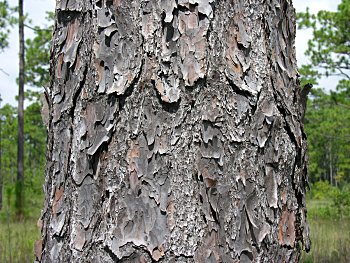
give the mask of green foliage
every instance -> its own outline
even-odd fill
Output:
[[[42,191],[42,187],[44,180],[44,171],[46,140],[46,130],[41,120],[40,105],[38,102],[34,102],[25,109],[25,170],[24,193],[26,198],[24,200],[24,217],[20,221],[16,216],[16,205],[15,200],[16,188],[16,172],[17,168],[16,163],[17,141],[17,109],[7,104],[0,108],[1,133],[2,151],[2,174],[4,177],[4,201],[3,208],[0,212],[0,262],[34,262],[33,248],[35,240],[40,239],[40,232],[36,225],[37,220],[40,216],[44,195]]]
[[[318,71],[314,69],[312,65],[302,65],[299,69],[300,77],[301,75],[300,80],[301,86],[304,86],[309,83],[314,85],[314,86],[318,84],[318,80],[321,76],[321,75]]]
[[[349,43],[350,39],[350,0],[342,0],[336,12],[324,11],[326,10],[319,11],[317,15],[311,14],[307,8],[306,12],[297,14],[298,24],[298,29],[307,28],[311,28],[313,31],[313,38],[308,43],[308,48],[305,54],[310,58],[312,66],[317,68],[311,70],[313,74],[307,74],[307,68],[303,67],[301,73],[305,76],[311,76],[311,80],[313,81],[322,75],[326,76],[337,75],[350,80],[347,70],[350,70],[350,47]],[[317,69],[322,69],[322,71],[318,71]]]
[[[311,185],[311,193],[309,196],[307,204],[308,212],[308,217],[314,220],[321,219],[331,220],[340,219],[350,219],[350,193],[349,189],[350,185],[346,185],[341,189],[337,187],[331,186],[328,182],[324,181],[319,181]]]
[[[7,41],[9,31],[9,27],[15,22],[15,18],[12,15],[12,11],[13,13],[14,9],[10,8],[7,1],[5,0],[4,1],[0,1],[0,51],[1,51],[8,46],[8,39]]]
[[[310,13],[308,9],[303,13],[297,13],[298,29],[309,28],[313,30],[313,37],[308,43],[308,48],[305,54],[310,58],[310,64],[300,67],[301,81],[302,85],[306,83],[318,84],[318,80],[323,76],[337,75],[343,78],[338,82],[336,90],[328,94],[321,89],[313,89],[309,97],[305,121],[305,128],[308,138],[310,162],[309,167],[309,175],[312,183],[321,180],[329,181],[331,185],[340,185],[350,183],[350,77],[349,73],[350,65],[350,0],[342,0],[336,12],[324,11],[320,11],[315,15]]]
[[[309,153],[310,162],[309,163],[309,175],[311,182],[315,182],[319,180],[324,180],[328,181],[333,185],[338,185],[350,183],[350,109],[349,96],[347,91],[336,91],[329,94],[325,93],[322,89],[313,89],[309,100],[305,120],[305,130],[308,137]]]
[[[17,108],[7,104],[0,108],[1,145],[2,161],[1,174],[3,177],[4,201],[2,209],[0,212],[0,262],[33,262],[34,258],[33,253],[33,249],[34,241],[40,238],[39,230],[36,226],[36,222],[40,215],[44,197],[42,187],[44,180],[45,151],[46,147],[46,129],[42,123],[40,111],[41,107],[39,100],[39,92],[30,90],[26,92],[25,96],[31,103],[25,110],[24,116],[25,128],[25,143],[24,162],[25,172],[24,185],[16,183],[17,167]],[[31,39],[26,39],[26,66],[25,70],[26,84],[38,87],[48,84],[49,80],[49,53],[53,20],[53,14],[48,14],[48,20],[51,25],[42,29],[34,26],[35,37]],[[0,1],[0,51],[9,45],[7,40],[10,26],[19,21],[13,15],[17,11],[13,8],[10,8],[7,1]],[[16,203],[15,194],[23,187],[25,197],[23,206]],[[18,207],[24,207],[23,218],[16,218],[16,214]],[[24,19],[29,23],[25,16]]]
[[[349,218],[350,216],[350,191],[342,190],[336,188],[332,195],[333,206],[336,211],[337,217],[342,218]]]
[[[13,184],[16,179],[17,165],[16,167],[17,157],[16,159],[17,153],[17,112],[16,108],[6,103],[0,110],[1,134],[1,139],[0,137],[1,142],[2,160],[1,174],[3,177],[5,187],[7,184]]]
[[[326,200],[331,198],[334,187],[333,187],[326,181],[318,181],[312,185],[311,198],[317,200]]]
[[[50,25],[44,28],[34,27],[33,29],[35,32],[35,37],[31,39],[26,39],[26,73],[25,71],[26,79],[26,83],[30,85],[38,87],[42,87],[48,85],[50,77],[49,70],[50,51],[52,35],[53,25],[54,20],[53,19],[54,14],[51,12],[47,12],[47,20]]]
[[[39,217],[41,204],[43,196],[42,187],[44,180],[45,151],[46,147],[46,129],[42,123],[40,110],[41,106],[37,101],[28,106],[25,110],[25,178],[24,185],[25,193],[25,208],[24,215],[31,218],[33,211],[37,211],[35,217]],[[2,157],[2,167],[1,167],[4,183],[4,188],[6,191],[5,201],[9,200],[7,207],[9,211],[15,211],[16,206],[15,201],[16,178],[17,168],[16,163],[17,159],[16,155],[17,151],[17,109],[7,104],[0,108],[1,133]],[[0,213],[0,220],[4,218],[5,208]]]
[[[2,165],[1,170],[4,186],[4,202],[2,210],[0,212],[0,262],[28,262],[34,260],[33,251],[34,241],[40,238],[39,230],[36,226],[36,222],[40,216],[42,206],[44,197],[42,187],[44,180],[44,174],[46,142],[46,129],[42,123],[40,110],[41,106],[39,102],[40,92],[33,90],[28,90],[25,95],[26,99],[30,101],[30,105],[26,107],[24,115],[25,143],[24,162],[25,172],[24,185],[20,185],[16,184],[17,164],[17,108],[9,105],[5,105],[0,108]],[[34,38],[26,40],[26,66],[25,70],[26,84],[39,87],[49,84],[49,53],[53,20],[53,14],[49,14],[48,19],[51,25],[42,29],[34,26],[35,35]],[[0,1],[0,50],[8,45],[7,40],[8,26],[14,23],[16,19],[10,20],[10,12],[16,10],[8,8],[7,1]],[[24,205],[23,218],[17,218],[16,213],[19,206],[16,202],[15,194],[20,188],[24,188]]]

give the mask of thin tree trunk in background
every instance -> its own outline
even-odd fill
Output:
[[[333,174],[332,159],[332,144],[330,140],[329,149],[329,163],[330,179],[330,185],[334,186],[333,185]]]
[[[17,214],[20,218],[23,214],[24,196],[24,67],[25,69],[24,60],[24,25],[23,4],[23,0],[19,0],[18,3],[19,29],[19,79],[18,102],[18,133],[17,164],[17,171],[16,194],[16,206]]]
[[[306,139],[301,122],[302,110],[294,47],[295,29],[295,11],[290,2],[282,0],[223,1],[215,0],[171,0],[155,1],[97,0],[91,1],[72,0],[57,2],[56,28],[54,33],[51,66],[52,83],[47,101],[50,107],[45,193],[45,204],[42,217],[42,240],[37,241],[35,249],[38,261],[46,262],[238,262],[298,262],[302,248],[309,250],[310,245],[305,205],[305,190],[307,182],[306,153]]]
[[[2,143],[2,115],[0,115],[0,210],[2,210],[3,202],[3,174],[2,157],[2,150],[3,152]],[[1,101],[2,103],[1,93],[0,95],[0,110],[1,108]]]

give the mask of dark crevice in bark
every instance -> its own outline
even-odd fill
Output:
[[[251,94],[251,93],[245,90],[240,89],[230,78],[226,77],[227,81],[229,82],[230,86],[234,92],[238,95],[239,95],[243,96],[249,100],[252,95]]]
[[[172,40],[174,33],[174,28],[171,23],[166,23],[164,22],[163,28],[166,28],[166,42],[168,42],[172,41]]]
[[[136,245],[132,242],[128,242],[128,243],[124,245],[121,247],[119,248],[127,248],[131,247],[135,249],[136,248],[137,248],[137,252],[133,252],[133,253],[126,256],[123,256],[122,258],[118,258],[117,256],[117,261],[114,262],[118,262],[122,263],[135,262],[144,262],[153,263],[160,262],[155,260],[154,260],[150,252],[142,245],[140,246]],[[146,261],[141,261],[142,259],[142,258]],[[140,261],[135,261],[138,260]]]
[[[177,5],[177,7],[178,8],[174,9],[174,13],[172,14],[177,15],[178,15],[178,11],[180,11],[184,13],[188,12],[190,10],[185,6],[181,5]]]
[[[96,7],[101,8],[102,8],[102,0],[97,0],[95,4],[96,4]]]
[[[304,205],[304,193],[299,190],[302,190],[298,184],[297,186],[296,177],[297,167],[301,168],[303,160],[302,159],[302,147],[304,146],[298,144],[297,140],[289,125],[289,121],[286,118],[288,115],[291,116],[291,114],[286,106],[282,107],[280,101],[277,96],[281,96],[278,91],[274,88],[274,95],[275,103],[285,122],[284,129],[288,135],[288,136],[295,146],[296,152],[294,163],[292,170],[291,177],[291,185],[294,192],[294,195],[297,200],[298,205],[298,209],[296,214],[296,218],[295,227],[296,231],[302,231],[301,226],[304,226],[304,223],[302,221],[301,209]],[[300,235],[296,235],[296,242],[301,241],[305,246],[307,253],[310,248],[305,245],[304,239],[302,234]],[[304,178],[299,178],[300,181]],[[273,86],[273,81],[271,78],[272,84]],[[299,182],[302,183],[304,182]]]
[[[109,97],[114,96],[117,98],[118,98],[119,104],[119,111],[120,113],[123,109],[126,103],[127,98],[129,98],[133,93],[136,87],[139,85],[142,74],[143,70],[144,72],[144,68],[145,60],[143,59],[142,58],[140,68],[138,72],[138,73],[122,95],[117,95],[113,93],[109,95]]]
[[[66,241],[65,240],[65,238],[63,234],[62,236],[59,232],[59,234],[55,233],[52,235],[52,239],[55,239],[58,243]]]
[[[63,27],[66,27],[72,20],[77,19],[84,13],[79,11],[63,10],[58,10],[57,13],[57,21],[60,25],[61,23]]]
[[[195,257],[193,256],[185,255],[183,254],[179,254],[181,255],[174,257],[178,259],[183,259],[181,258],[186,259],[192,259]]]
[[[77,101],[80,96],[82,91],[85,84],[86,78],[87,76],[88,66],[85,66],[84,72],[84,76],[82,81],[80,81],[78,89],[76,90],[74,95],[73,98],[73,103],[68,114],[70,116],[71,120],[70,127],[69,126],[70,134],[70,139],[71,137],[69,144],[68,158],[67,161],[68,161],[67,168],[67,172],[66,176],[70,174],[71,157],[72,153],[72,148],[74,136],[73,137],[74,134],[72,126],[74,125],[74,118],[75,114],[74,113],[77,105]],[[83,179],[80,185],[82,184],[84,180]],[[74,183],[79,186],[76,182]]]
[[[107,140],[109,141],[102,143],[93,156],[90,157],[90,162],[88,163],[92,166],[88,168],[92,168],[93,173],[92,177],[94,175],[96,175],[99,162],[100,162],[100,157],[102,152],[107,152],[108,150],[108,142],[111,140]]]
[[[200,182],[204,182],[202,174],[200,174],[198,179],[199,179]]]
[[[244,254],[252,263],[254,259],[253,253],[249,251],[245,250],[243,251],[242,251],[241,255]]]
[[[73,100],[72,105],[73,105],[70,110],[69,114],[71,117],[72,123],[73,125],[74,117],[74,112],[77,105],[77,101],[80,96],[86,81],[88,70],[88,66],[85,66],[84,73],[82,81],[80,81],[78,89],[75,92],[74,97],[73,95]]]
[[[208,17],[206,15],[199,12],[198,13],[198,18],[199,22],[200,22],[206,19]]]
[[[213,218],[216,223],[216,224],[220,226],[220,221],[218,217],[220,215],[215,210],[213,206],[209,197],[211,196],[209,195],[217,195],[217,189],[215,187],[211,187],[211,188],[206,187],[206,195],[207,197],[210,210],[210,212]]]
[[[114,262],[120,262],[119,258],[117,257],[107,245],[106,244],[103,248],[104,251],[107,252],[107,253]]]
[[[288,135],[290,139],[294,144],[297,149],[299,148],[298,143],[295,137],[295,134],[293,133],[289,124],[289,122],[286,118],[288,117],[286,116],[291,116],[291,114],[286,108],[281,106],[279,99],[278,99],[276,94],[274,94],[275,104],[278,110],[282,116],[284,121],[284,129]],[[276,90],[275,93],[277,92]]]
[[[257,110],[260,97],[261,91],[257,93],[256,100],[255,104],[251,104],[250,102],[251,108],[251,114],[252,116],[255,115],[256,111]]]
[[[205,88],[207,84],[208,71],[209,73],[210,67],[210,60],[208,55],[211,53],[210,40],[211,33],[213,32],[213,24],[212,24],[214,19],[214,15],[215,13],[213,8],[213,16],[210,20],[210,18],[208,18],[209,22],[209,24],[206,35],[207,46],[206,63],[206,72],[204,77],[205,79]],[[202,15],[205,19],[206,16],[200,13],[198,13],[199,15],[199,19]]]
[[[299,185],[297,185],[295,179],[297,167],[301,168],[300,166],[302,162],[302,148],[298,146],[297,142],[294,135],[290,129],[290,128],[286,119],[285,120],[285,115],[283,115],[284,118],[286,123],[284,127],[284,128],[292,142],[293,142],[297,150],[291,175],[291,185],[294,192],[294,195],[297,200],[298,206],[296,216],[295,229],[298,231],[302,231],[301,226],[304,226],[302,219],[301,211],[300,207],[304,207],[304,196],[303,192],[299,191],[301,190]],[[304,245],[306,249],[306,252],[308,252],[310,248],[308,248],[305,244],[302,234],[300,235],[296,235],[296,242],[301,241]],[[283,114],[285,114],[285,110],[284,112],[282,108],[279,108],[280,113],[282,109]],[[300,181],[303,178],[299,178]],[[293,247],[288,247],[291,248]]]
[[[251,49],[251,44],[247,47],[245,47],[242,43],[238,42],[237,43],[237,48],[241,51],[243,51],[243,55],[244,53],[245,57],[249,57],[249,56]],[[242,79],[245,79],[245,77],[247,73],[247,71],[243,72],[243,76]]]
[[[209,199],[208,204],[209,202],[210,211],[213,217],[213,218],[217,225],[220,225],[220,221],[218,220],[218,216],[216,211],[214,209]],[[207,194],[208,196],[208,193]]]
[[[110,32],[112,33],[108,36],[105,36],[104,39],[104,43],[106,46],[106,47],[110,48],[111,46],[111,41],[114,35],[114,33],[115,35],[117,31],[113,31],[115,32]],[[102,32],[99,33],[101,33],[106,29],[102,28],[97,29]],[[102,63],[104,62],[102,61],[101,61]]]
[[[93,227],[92,230],[92,236],[94,236],[94,233],[97,238],[99,234],[100,236],[99,228],[102,222],[103,222],[102,216],[103,215],[99,214],[97,216],[96,222]],[[102,196],[101,198],[101,203],[103,203]],[[92,248],[92,245],[91,246]]]

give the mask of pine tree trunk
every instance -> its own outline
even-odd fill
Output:
[[[4,175],[3,171],[4,169],[2,161],[3,146],[2,135],[2,126],[3,118],[1,110],[0,112],[0,211],[2,210],[3,204],[3,189]],[[1,104],[2,100],[1,95],[0,93],[0,110],[2,109]]]
[[[25,67],[24,56],[25,52],[24,45],[24,19],[23,4],[23,0],[18,0],[19,34],[19,78],[18,83],[19,87],[18,94],[18,128],[17,151],[17,171],[16,194],[16,213],[18,218],[22,218],[24,211],[23,212],[24,204],[24,73]]]
[[[302,114],[294,45],[295,31],[295,10],[288,1],[269,0],[265,1],[179,0],[146,1],[106,0],[94,1],[62,0],[57,2],[56,30],[54,34],[51,67],[52,81],[47,100],[50,107],[48,155],[45,189],[46,197],[42,220],[42,240],[36,242],[36,255],[41,262],[298,262],[302,248],[308,250],[310,246],[305,206],[306,170],[306,139],[300,119]]]

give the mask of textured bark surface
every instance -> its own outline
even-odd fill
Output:
[[[310,247],[304,197],[306,184],[306,140],[301,122],[302,112],[294,47],[295,27],[295,12],[290,2],[285,0],[248,1],[192,0],[129,1],[125,0],[62,0],[57,2],[57,17],[53,43],[51,72],[52,81],[47,100],[50,113],[47,119],[49,134],[45,191],[46,197],[42,220],[42,239],[35,244],[38,261],[48,262],[298,262],[301,249]]]

